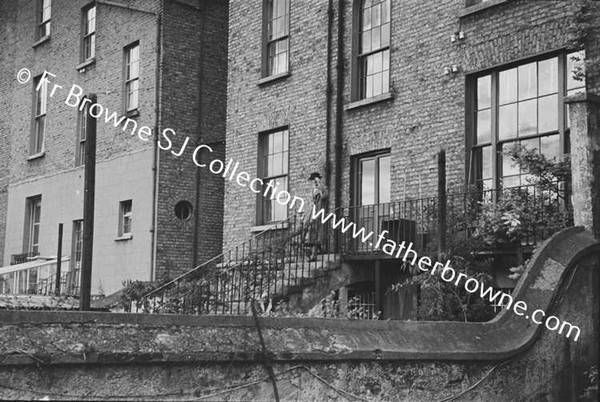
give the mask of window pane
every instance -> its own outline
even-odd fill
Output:
[[[502,139],[512,138],[517,136],[517,104],[511,104],[509,105],[501,106],[499,109],[499,138]]]
[[[364,53],[371,51],[371,32],[369,29],[369,31],[362,33],[362,41],[361,52]]]
[[[375,203],[375,160],[367,160],[361,162],[361,205],[370,205]]]
[[[504,154],[510,148],[516,143],[512,143],[504,144],[503,149],[503,153],[499,156],[502,160],[502,175],[505,176],[516,175],[520,173],[520,170],[518,166],[509,156]]]
[[[382,91],[383,93],[387,93],[390,92],[389,81],[389,71],[386,71],[382,73]]]
[[[540,139],[541,143],[541,153],[550,159],[555,158],[559,156],[559,135],[552,135],[550,136],[543,137]]]
[[[533,99],[528,101],[523,102],[519,102],[519,109],[518,113],[519,119],[519,136],[529,135],[537,133],[537,99]]]
[[[551,131],[558,131],[558,95],[551,95],[539,99],[539,132],[541,133]]]
[[[489,108],[488,110],[482,111],[477,112],[477,136],[476,143],[478,144],[490,142],[491,138],[491,111]]]
[[[532,98],[537,96],[537,63],[530,63],[525,65],[518,67],[518,76],[519,96],[519,100],[528,99]]]
[[[362,29],[363,31],[371,29],[371,8],[369,7],[370,8],[366,8],[363,10],[362,19]]]
[[[372,49],[377,49],[381,47],[381,29],[380,27],[376,27],[371,30],[371,34],[372,46],[371,44]]]
[[[492,178],[492,146],[482,147],[481,151],[482,155],[481,154],[482,162],[481,160],[482,166],[482,170],[481,177],[483,180]]]
[[[391,156],[380,157],[379,162],[379,203],[389,203],[391,198],[391,185],[390,164]]]
[[[558,58],[551,58],[553,59],[546,60],[539,62],[538,66],[539,70],[539,80],[538,84],[539,88],[539,94],[540,96],[558,92]]]
[[[505,188],[517,187],[520,186],[520,176],[511,176],[507,177],[503,177],[502,180],[502,186]]]
[[[389,46],[390,40],[390,25],[389,23],[384,25],[381,28],[381,45],[382,47]]]
[[[373,96],[381,95],[382,91],[382,74],[377,74],[373,76]]]
[[[373,76],[371,75],[372,76],[367,76],[366,81],[366,97],[372,97],[373,95]]]
[[[539,138],[534,138],[532,139],[524,140],[520,142],[520,145],[524,147],[529,150],[539,150]]]
[[[95,7],[91,7],[87,12],[87,19],[86,30],[85,34],[89,34],[90,33],[95,32],[95,11],[96,11]]]
[[[486,109],[491,107],[491,77],[492,76],[488,75],[483,77],[478,78],[477,83],[477,109],[479,110]]]
[[[373,26],[377,26],[381,25],[381,4],[377,4],[372,7],[371,16],[372,20],[372,24]]]
[[[499,101],[500,105],[517,101],[517,68],[499,72]]]
[[[391,0],[385,0],[382,4],[382,21],[383,23],[390,22],[391,16],[390,17],[391,13],[390,10]]]
[[[272,156],[272,164],[273,168],[271,172],[269,172],[269,175],[278,175],[283,174],[283,154],[281,153],[277,153]]]

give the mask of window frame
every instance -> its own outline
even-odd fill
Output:
[[[131,238],[132,234],[132,219],[133,221],[132,208],[133,204],[132,199],[124,200],[119,202],[119,217],[118,238]],[[130,226],[126,232],[126,223]]]
[[[519,60],[469,75],[466,81],[466,107],[465,111],[466,145],[465,181],[471,185],[475,185],[478,190],[483,190],[483,181],[490,180],[482,177],[483,165],[476,159],[483,153],[475,150],[490,147],[491,159],[491,187],[487,190],[495,190],[512,187],[503,185],[503,172],[501,151],[504,144],[517,143],[524,141],[558,135],[558,157],[569,153],[568,140],[570,130],[567,124],[568,116],[568,109],[564,100],[567,96],[568,85],[567,70],[568,57],[579,51],[562,50],[543,54],[533,57]],[[533,63],[539,68],[539,63],[557,57],[557,129],[548,131],[540,132],[538,125],[534,134],[505,138],[501,139],[499,133],[500,117],[499,83],[500,73]],[[490,93],[490,138],[488,142],[477,143],[477,95],[477,79],[490,75],[491,80]],[[537,91],[539,84],[539,76],[536,69],[536,96],[523,100],[518,99],[514,102],[503,104],[504,106],[514,103],[518,106],[519,102],[524,102],[535,99],[539,104],[539,99],[553,95],[553,93],[539,95]],[[523,176],[523,172],[506,177]],[[538,117],[537,124],[539,124],[539,106],[536,113]]]
[[[291,19],[290,15],[291,3],[292,0],[263,0],[263,35],[262,58],[262,70],[261,74],[262,78],[276,77],[289,74],[290,68],[290,27]],[[285,33],[282,35],[275,38],[270,38],[270,31],[269,27],[272,25],[275,1],[284,1],[286,9],[285,13],[282,18],[287,18],[287,23],[284,24]],[[272,68],[271,60],[269,52],[271,46],[284,41],[287,42],[286,58],[286,66],[285,70],[275,72],[271,72]]]
[[[30,139],[29,157],[40,155],[44,153],[45,139],[45,135],[47,123],[48,91],[48,79],[42,79],[43,75],[39,75],[33,79],[32,125]],[[35,90],[39,85],[41,90]]]
[[[95,1],[82,8],[81,27],[81,55],[80,59],[82,63],[95,59],[96,36],[97,28],[97,9]],[[88,31],[89,24],[92,19],[88,19],[88,14],[91,9],[94,9],[94,19],[93,31],[89,32]],[[91,43],[89,43],[90,55],[87,54],[88,45],[88,41]]]
[[[78,220],[73,220],[73,224],[71,245],[71,271],[77,270],[81,269],[81,266],[83,254],[83,233],[84,219],[76,219]],[[79,266],[76,264],[79,263]]]
[[[23,244],[24,253],[26,253],[30,256],[40,255],[39,249],[40,243],[41,219],[41,211],[42,195],[34,195],[36,196],[27,197],[26,200],[25,222]],[[36,228],[37,230],[37,243],[34,243],[36,235]],[[35,220],[37,215],[37,221]]]
[[[287,206],[282,206],[285,210],[285,217],[282,219],[272,220],[267,218],[267,204],[277,203],[276,200],[265,196],[265,188],[270,181],[283,178],[286,185],[285,189],[278,188],[278,191],[288,191],[289,187],[289,160],[290,148],[289,143],[290,139],[288,126],[284,126],[279,128],[263,132],[259,134],[258,145],[258,153],[257,176],[262,180],[263,186],[260,193],[257,194],[256,225],[266,225],[284,221],[289,218],[289,212]],[[267,175],[268,163],[268,157],[275,154],[270,153],[269,144],[269,137],[283,132],[284,137],[282,141],[282,158],[287,154],[287,160],[282,160],[282,167],[286,170],[280,174]],[[287,144],[287,149],[284,145]]]
[[[386,157],[390,157],[390,170],[389,174],[390,178],[390,201],[387,203],[391,202],[392,160],[392,156],[391,149],[388,148],[362,154],[356,155],[352,157],[351,172],[352,193],[351,206],[356,207],[362,207],[368,205],[381,205],[380,198],[380,160]],[[362,185],[361,181],[362,175],[362,171],[361,162],[368,160],[375,160],[375,176],[376,202],[373,204],[362,204]]]
[[[392,16],[393,1],[389,0],[389,23],[389,35],[387,44],[376,49],[372,49],[367,52],[362,52],[363,17],[363,5],[365,0],[354,0],[353,5],[352,53],[352,69],[351,102],[355,102],[374,99],[385,96],[391,93],[392,89],[391,76],[391,68],[392,64],[391,59],[392,51],[391,53],[392,30],[393,25]],[[388,85],[387,90],[382,89],[382,93],[366,96],[366,88],[363,89],[363,77],[365,77],[363,64],[363,60],[373,55],[380,53],[388,52],[388,70],[381,70],[381,74],[387,74],[387,79]],[[378,25],[380,27],[386,23]]]
[[[85,144],[87,139],[88,133],[88,117],[89,103],[87,103],[82,100],[83,108],[82,110],[78,110],[76,136],[75,166],[75,167],[84,166],[85,164]],[[84,97],[85,100],[88,97]]]
[[[140,41],[135,41],[124,48],[123,71],[123,109],[126,114],[134,114],[139,108],[140,66],[141,56]],[[132,64],[131,61],[132,51],[137,48],[138,57],[137,62],[137,76],[132,78],[129,74],[132,72],[130,68]],[[129,92],[130,84],[137,83],[137,89],[135,90],[136,96],[136,103],[134,108],[130,104]]]
[[[43,39],[50,36],[51,32],[51,0],[36,0],[36,26],[35,37],[36,41]],[[44,13],[47,8],[48,10],[48,18],[44,20]],[[40,33],[44,32],[44,34]]]

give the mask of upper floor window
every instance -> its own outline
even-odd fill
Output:
[[[96,30],[96,8],[95,4],[93,4],[83,9],[82,34],[82,61],[85,61],[94,58],[95,54]]]
[[[32,134],[30,140],[30,155],[34,155],[42,153],[44,149],[44,141],[46,121],[47,103],[47,94],[48,80],[42,80],[42,76],[39,76],[34,79],[33,94],[34,101],[33,108],[33,125]]]
[[[483,189],[525,185],[529,184],[528,177],[503,152],[516,144],[535,150],[551,159],[568,152],[569,123],[567,109],[563,100],[565,96],[584,89],[585,85],[582,74],[578,72],[582,69],[584,55],[582,51],[569,54],[563,54],[497,70],[470,79],[472,95],[470,99],[473,123],[469,141],[471,148],[469,179]]]
[[[263,134],[259,140],[259,177],[261,178],[265,188],[260,194],[257,223],[263,224],[280,221],[287,219],[287,205],[283,205],[274,198],[279,192],[288,190],[288,173],[289,143],[288,130],[284,129],[279,131]]]
[[[76,146],[76,155],[75,166],[80,166],[85,164],[85,144],[87,136],[88,122],[88,107],[89,103],[85,102],[82,102],[83,107],[81,109],[78,113],[77,131]]]
[[[40,224],[41,220],[41,196],[27,197],[26,204],[26,226],[25,251],[31,255],[39,255]]]
[[[131,236],[132,230],[132,200],[120,201],[119,220],[119,224],[118,237],[124,237]]]
[[[264,36],[263,65],[263,76],[266,77],[284,73],[288,71],[289,63],[289,6],[290,0],[265,0]]]
[[[358,48],[356,52],[356,68],[357,72],[356,81],[355,99],[364,99],[390,92],[390,54],[391,0],[361,0],[355,9],[358,25],[357,38]]]
[[[51,0],[37,0],[37,24],[36,39],[38,40],[42,38],[50,35]]]
[[[138,107],[139,83],[139,74],[140,54],[139,43],[135,43],[125,48],[125,83],[126,111],[136,110]]]

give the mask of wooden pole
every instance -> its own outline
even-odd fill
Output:
[[[56,285],[55,292],[56,296],[60,296],[61,278],[61,273],[62,251],[63,229],[63,224],[59,222],[58,229],[58,238],[57,255],[56,278]]]
[[[96,119],[91,116],[86,108],[86,112],[85,116],[87,124],[87,128],[85,146],[85,165],[84,188],[83,238],[81,280],[80,293],[80,311],[90,311],[92,263],[95,198],[96,132]],[[96,95],[92,94],[88,96],[92,104],[96,104]]]
[[[447,214],[446,178],[446,157],[445,150],[441,150],[438,154],[438,199],[439,203],[438,214],[438,232],[439,236],[438,249],[438,258],[446,251]]]

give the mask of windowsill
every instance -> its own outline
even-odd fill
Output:
[[[85,72],[85,69],[90,66],[94,64],[96,61],[96,59],[95,58],[91,58],[77,65],[75,68],[79,73],[81,73]]]
[[[50,40],[50,35],[45,35],[47,36],[42,37],[38,40],[32,45],[32,48],[35,48],[44,43]]]
[[[282,80],[287,77],[291,76],[291,73],[288,69],[288,71],[274,75],[266,77],[263,78],[259,80],[257,85],[260,86],[268,84],[277,81]]]
[[[125,234],[114,239],[116,241],[124,241],[131,240],[132,238],[132,234],[128,233],[130,234]]]
[[[500,4],[507,3],[509,0],[493,0],[485,2],[466,7],[459,15],[460,18],[476,13],[489,8],[494,7]]]
[[[269,224],[264,225],[252,226],[249,230],[253,233],[257,233],[265,231],[271,228],[274,229],[285,229],[289,226],[287,221],[282,221],[278,223],[274,222]]]
[[[127,118],[136,117],[140,115],[139,109],[135,108],[137,109],[130,110],[125,113],[125,117]]]
[[[31,155],[28,156],[27,159],[29,161],[38,159],[44,157],[45,153],[45,151],[41,151],[41,152]]]
[[[383,94],[368,98],[356,101],[351,102],[345,105],[343,109],[347,111],[381,102],[394,98],[391,92]]]

